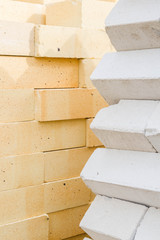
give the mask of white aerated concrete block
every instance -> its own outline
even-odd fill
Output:
[[[103,144],[108,148],[127,150],[135,150],[140,151],[153,152],[160,151],[160,105],[160,101],[128,100],[122,100],[117,104],[103,109],[99,111],[92,123],[91,128]]]
[[[5,21],[0,21],[0,37],[1,35],[0,42],[0,55],[13,55],[30,56],[34,56],[34,24],[30,23],[9,22]]]
[[[137,228],[147,209],[145,206],[135,204],[115,199],[107,198],[103,196],[97,196],[91,205],[81,222],[80,227],[91,237],[95,240],[133,240]]]
[[[159,240],[160,238],[160,209],[150,208],[149,209],[144,217],[144,218],[140,224],[139,228],[138,229],[135,237],[134,240],[143,240],[141,239],[148,240]]]
[[[160,100],[160,69],[159,65],[160,61],[160,49],[147,49],[149,50],[129,51],[110,53],[106,54],[100,62],[92,74],[91,77],[92,82],[94,85],[109,104],[114,104],[119,102],[119,100],[124,99]]]
[[[98,194],[130,201],[139,203],[151,206],[160,207],[160,158],[160,154],[156,153],[142,152],[131,151],[115,150],[100,148],[99,147],[92,155],[85,166],[81,174],[82,179],[86,184],[94,193]]]
[[[120,51],[125,50],[141,49],[152,48],[156,48],[160,47],[160,25],[159,21],[160,15],[160,1],[158,0],[151,1],[149,0],[119,0],[118,2],[109,15],[106,20],[106,30],[110,38],[112,43],[116,49]]]

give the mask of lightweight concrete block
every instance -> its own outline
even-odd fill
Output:
[[[24,187],[42,184],[44,181],[44,158],[43,153],[34,153],[36,154],[20,155],[5,157],[1,157],[0,160],[0,191],[7,190]]]
[[[93,147],[102,146],[103,144],[101,142],[96,136],[91,129],[90,126],[93,120],[93,118],[91,119],[86,119],[86,146],[89,147]]]
[[[43,5],[40,5],[27,2],[10,1],[6,1],[0,0],[0,20],[4,21],[19,22],[28,22],[38,24],[45,24],[44,9]]]
[[[120,0],[113,9],[109,15],[106,20],[106,30],[113,45],[118,51],[127,50],[133,50],[151,48],[160,48],[160,37],[159,33],[160,29],[159,19],[160,5],[160,1],[156,0],[153,3],[149,0],[144,0],[140,1],[136,0],[134,2],[131,0]]]
[[[82,170],[88,159],[91,155],[95,149],[96,148],[89,148],[83,147],[85,148],[80,148],[64,150],[48,152],[44,153],[45,173],[45,182],[50,182],[58,180],[67,179],[75,177],[79,177]]]
[[[147,50],[132,51],[128,51],[113,53],[109,53],[104,56],[91,76],[91,80],[94,85],[109,104],[113,104],[118,103],[122,99],[132,99],[155,100],[160,100],[160,95],[159,91],[160,85],[160,70],[159,66],[160,58],[160,49],[149,49]]]
[[[46,5],[46,24],[49,25],[59,26],[72,27],[81,27],[81,9],[82,7],[81,0],[54,0],[56,1],[52,1],[52,3]]]
[[[23,188],[13,190],[5,191],[0,192],[0,225],[14,222],[37,216],[38,216],[45,213],[44,208],[44,185],[38,185],[36,186],[35,186]]]
[[[131,150],[151,152],[156,152],[155,145],[147,135],[147,131],[151,129],[150,134],[153,138],[157,137],[151,127],[146,126],[150,120],[150,119],[153,114],[158,114],[157,106],[159,106],[159,101],[129,100],[121,100],[118,104],[110,106],[99,111],[92,123],[91,128],[96,135],[104,145],[108,148],[123,150]],[[155,140],[157,144],[159,140]],[[155,129],[158,131],[157,126]]]
[[[82,206],[65,210],[49,214],[49,230],[50,234],[49,239],[52,240],[56,240],[70,238],[73,236],[76,236],[84,233],[82,229],[79,226],[79,224],[83,217],[89,206],[90,205],[85,205],[83,206]]]
[[[116,4],[113,2],[104,1],[94,0],[82,0],[82,28],[93,29],[100,29],[104,30],[105,28],[105,20],[108,15],[114,6]]]
[[[11,55],[30,56],[34,56],[34,24],[30,23],[9,22],[7,21],[0,21],[0,33],[1,37],[0,44],[0,55]]]
[[[98,64],[100,60],[101,59],[80,59],[79,62],[79,87],[82,88],[95,88],[90,79],[90,76],[95,69]]]
[[[34,90],[32,89],[0,89],[0,122],[14,122],[25,121],[34,120],[34,95]]]
[[[134,239],[137,240],[143,240],[141,239],[149,240],[153,239],[155,240],[159,240],[160,232],[160,227],[159,229],[160,221],[160,209],[153,208],[149,208],[149,209],[145,215],[137,230],[137,231],[136,235]]]
[[[144,215],[147,210],[148,209],[144,206],[123,201],[115,199],[111,199],[103,196],[97,196],[91,205],[81,222],[80,226],[89,236],[95,240],[133,240],[138,226],[144,216]]]
[[[30,218],[24,220],[3,225],[0,226],[0,237],[1,239],[10,240],[10,239],[17,240],[21,239],[26,240],[36,240],[34,239],[43,240],[48,240],[49,220],[48,222],[49,219],[47,215],[41,215],[41,216]]]
[[[77,178],[73,178],[54,182],[50,183],[45,183],[44,188],[45,200],[45,212],[48,213],[56,212],[62,210],[80,206],[88,204],[90,199],[90,191],[79,177]]]
[[[160,207],[160,174],[159,176],[160,168],[160,154],[156,153],[129,151],[128,151],[99,148],[92,155],[85,166],[81,174],[82,179],[86,184],[94,193],[107,196],[121,199],[125,200],[139,203],[151,206]]]
[[[62,149],[78,147],[85,147],[85,120],[70,120],[68,121],[60,121],[44,123],[40,123],[35,121],[18,123],[0,124],[0,139],[1,145],[0,152],[0,156],[14,155],[27,154],[38,152],[55,150]]]
[[[57,89],[53,90],[39,90],[35,91],[35,103],[36,107],[35,114],[35,119],[39,121],[50,121],[70,119],[76,119],[94,117],[99,110],[100,109],[104,107],[108,106],[106,102],[100,95],[97,91],[96,89]]]
[[[9,56],[0,56],[0,72],[1,78],[0,85],[0,89],[29,88],[73,88],[78,87],[78,73],[79,71],[78,60],[74,59],[65,59],[41,58]]]
[[[77,28],[73,28],[56,26],[46,26],[40,25],[36,27],[35,36],[35,53],[36,57],[42,57],[71,58],[76,58],[76,40]]]

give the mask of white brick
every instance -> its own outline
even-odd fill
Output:
[[[88,233],[90,237],[91,237],[95,240],[106,240],[104,239],[111,240],[133,240],[137,228],[147,209],[145,206],[135,204],[119,200],[107,198],[102,196],[97,196],[91,205],[91,206],[80,223],[80,227]]]
[[[153,2],[149,0],[141,0],[143,1],[135,0],[134,2],[131,0],[119,0],[115,7],[109,15],[106,20],[106,30],[110,38],[112,43],[116,49],[121,51],[126,50],[153,48],[160,48],[160,37],[159,33],[160,29],[159,18],[160,6],[160,2],[157,0]]]
[[[6,21],[17,22],[28,22],[38,24],[45,24],[44,11],[43,5],[41,5],[29,3],[14,1],[6,1],[0,0],[0,20]]]
[[[160,227],[159,229],[160,223],[160,209],[150,208],[149,209],[145,215],[137,231],[136,235],[134,239],[137,240],[143,240],[141,239],[149,240],[153,239],[155,240],[159,240],[160,232]]]
[[[30,23],[22,23],[14,22],[0,21],[0,33],[1,37],[0,42],[0,55],[15,55],[34,56],[34,24]]]
[[[160,100],[160,95],[159,91],[160,85],[160,70],[159,66],[160,58],[160,49],[148,49],[150,50],[130,51],[121,52],[113,53],[109,53],[104,56],[91,76],[91,80],[94,85],[109,104],[113,104],[117,103],[120,99],[129,99]]]
[[[159,101],[129,100],[122,100],[116,105],[110,106],[99,111],[92,123],[91,128],[104,145],[108,148],[120,149],[131,150],[143,151],[154,152],[159,149],[158,145],[159,137],[159,121],[158,122],[159,116],[159,111],[160,105]],[[154,126],[154,122],[156,122],[156,126]],[[158,119],[157,117],[153,115],[158,115]]]
[[[159,187],[160,177],[159,173],[160,171],[160,154],[156,153],[142,152],[130,151],[112,150],[101,148],[95,151],[90,158],[84,168],[81,174],[82,179],[86,184],[94,193],[98,194],[130,201],[139,203],[151,206],[160,207],[160,185]]]

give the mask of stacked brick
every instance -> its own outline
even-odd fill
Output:
[[[49,1],[34,0],[16,1],[6,0],[8,1],[0,1],[0,96],[0,183],[0,239],[9,240],[35,240],[82,239],[85,235],[83,230],[79,228],[79,223],[94,197],[91,192],[85,185],[79,176],[81,171],[89,157],[94,151],[96,146],[101,146],[102,144],[89,129],[90,124],[99,109],[107,106],[105,101],[89,81],[90,74],[97,64],[99,60],[105,52],[114,50],[102,27],[104,21],[104,12],[109,11],[115,3],[97,0],[71,1],[67,0]],[[91,13],[90,4],[95,12]],[[97,22],[93,21],[97,13]],[[103,15],[99,14],[103,10]]]

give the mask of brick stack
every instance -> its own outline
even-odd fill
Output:
[[[99,109],[108,105],[89,81],[89,76],[103,54],[107,51],[113,51],[113,48],[103,29],[104,16],[115,3],[96,0],[72,1],[68,0],[50,1],[33,0],[19,1],[7,1],[0,1],[0,96],[0,183],[0,239],[9,240],[35,240],[82,239],[85,235],[83,230],[79,228],[79,223],[93,197],[91,192],[79,177],[81,171],[87,160],[97,146],[103,145],[89,129],[89,125]],[[93,12],[89,10],[92,4]]]

